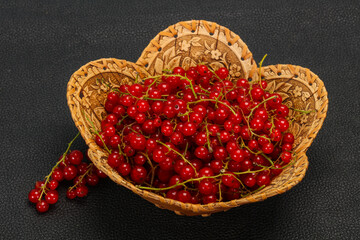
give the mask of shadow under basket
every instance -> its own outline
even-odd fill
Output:
[[[307,151],[323,124],[328,108],[327,92],[322,81],[307,68],[286,64],[273,65],[260,68],[262,80],[267,81],[267,91],[279,93],[282,97],[284,104],[290,108],[289,118],[296,117],[288,130],[295,136],[294,151],[296,162],[284,170],[280,175],[273,179],[270,185],[257,192],[242,198],[226,202],[218,202],[204,205],[185,203],[163,197],[152,192],[142,190],[126,180],[107,164],[108,153],[94,142],[95,135],[91,132],[91,128],[101,129],[101,120],[105,118],[106,114],[104,107],[107,95],[113,87],[118,87],[122,84],[132,84],[136,79],[161,74],[163,69],[171,69],[180,66],[186,69],[199,63],[208,65],[215,69],[222,67],[228,68],[230,72],[229,76],[232,81],[242,78],[257,80],[259,76],[259,71],[250,51],[240,37],[226,28],[215,23],[202,20],[192,20],[174,24],[158,34],[145,49],[136,63],[112,58],[102,59],[90,62],[83,66],[72,75],[67,88],[67,98],[72,117],[76,126],[89,147],[89,159],[115,182],[129,189],[143,198],[155,204],[157,207],[173,211],[177,214],[191,216],[198,215],[207,216],[213,213],[227,210],[245,204],[264,200],[272,196],[286,192],[301,181],[305,175],[308,165]],[[299,109],[312,112],[303,116],[290,109]]]

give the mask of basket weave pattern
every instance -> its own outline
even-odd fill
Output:
[[[318,77],[308,69],[291,65],[278,65],[263,67],[260,74],[268,83],[268,91],[280,93],[287,107],[305,110],[314,110],[309,115],[290,110],[289,118],[294,118],[289,130],[296,138],[294,149],[296,156],[296,163],[290,167],[286,168],[270,185],[258,192],[243,198],[226,202],[220,202],[204,205],[183,203],[163,197],[151,192],[139,189],[123,178],[107,164],[108,153],[95,143],[92,126],[86,118],[90,119],[96,129],[100,129],[101,120],[107,115],[104,107],[106,96],[112,87],[117,87],[125,83],[130,84],[138,77],[143,78],[147,76],[161,74],[163,69],[171,69],[179,65],[186,69],[199,63],[207,64],[216,69],[224,66],[229,69],[231,79],[248,78],[257,79],[259,71],[248,48],[239,36],[224,27],[212,22],[193,20],[178,23],[159,33],[144,50],[136,64],[122,60],[110,58],[93,61],[85,65],[73,74],[68,84],[67,98],[72,117],[83,138],[89,146],[89,156],[96,166],[103,171],[115,182],[125,187],[161,208],[172,210],[177,214],[206,216],[212,213],[228,210],[237,206],[253,202],[262,201],[269,197],[283,193],[290,189],[302,180],[308,167],[308,160],[306,152],[320,129],[326,116],[328,105],[327,93],[323,83]]]

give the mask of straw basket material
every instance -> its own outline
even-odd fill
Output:
[[[240,37],[226,28],[215,23],[202,20],[191,20],[173,25],[158,34],[145,49],[136,63],[111,58],[92,61],[82,67],[72,75],[67,87],[67,98],[72,117],[83,138],[89,147],[89,156],[96,166],[104,172],[115,182],[125,187],[161,208],[171,210],[178,214],[191,216],[196,215],[208,216],[212,213],[229,210],[234,207],[245,204],[264,200],[269,197],[283,193],[299,183],[303,178],[308,166],[308,160],[306,152],[322,126],[328,109],[328,103],[327,92],[322,81],[308,69],[298,66],[284,64],[262,67],[260,76],[268,82],[268,91],[279,93],[290,110],[290,116],[295,118],[289,130],[295,135],[294,149],[296,153],[296,163],[287,168],[266,187],[260,191],[243,198],[226,202],[211,203],[206,205],[183,203],[163,197],[154,193],[139,189],[123,178],[107,164],[108,152],[96,145],[92,131],[92,122],[95,128],[100,129],[100,122],[107,115],[104,106],[106,96],[112,87],[117,87],[125,83],[131,84],[137,77],[142,78],[151,75],[161,74],[163,69],[171,69],[179,65],[186,69],[201,62],[209,65],[215,69],[224,66],[230,70],[230,76],[232,80],[243,78],[258,79],[259,71],[250,51]],[[290,109],[314,110],[309,114],[300,114]]]

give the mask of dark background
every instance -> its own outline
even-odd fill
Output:
[[[253,238],[272,239],[347,239],[359,237],[360,231],[360,169],[359,165],[360,87],[359,68],[360,60],[359,1],[264,1],[213,1],[209,2],[187,1],[57,1],[0,1],[0,101],[1,105],[0,128],[1,135],[0,142],[0,227],[0,239],[130,239],[139,238],[158,239],[221,238],[226,239]],[[37,180],[41,180],[49,171],[70,140],[77,132],[70,115],[66,100],[66,87],[71,74],[87,62],[104,57],[112,57],[136,61],[143,49],[158,32],[180,20],[203,19],[216,22],[239,34],[249,47],[257,63],[265,53],[269,54],[265,64],[288,63],[308,67],[323,80],[329,93],[329,105],[328,116],[318,136],[308,152],[310,164],[305,179],[292,190],[259,203],[242,206],[207,218],[178,216],[168,210],[161,210],[108,179],[101,182],[100,186],[91,190],[88,198],[80,200],[66,200],[64,187],[60,187],[60,201],[46,214],[39,215],[27,199],[27,194]],[[86,146],[83,140],[77,140],[75,147],[85,151]]]

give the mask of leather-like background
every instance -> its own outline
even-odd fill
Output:
[[[360,66],[359,1],[264,1],[211,1],[207,2],[189,1],[58,1],[0,1],[0,101],[1,105],[0,122],[0,190],[0,239],[176,239],[258,239],[344,239],[359,238],[360,230],[359,130],[360,122]],[[216,22],[239,34],[252,51],[257,62],[267,53],[266,64],[287,63],[308,67],[323,80],[329,93],[329,105],[328,116],[321,131],[308,152],[310,164],[304,180],[290,191],[258,203],[242,206],[207,218],[178,216],[168,210],[161,210],[108,179],[101,182],[99,187],[92,189],[87,199],[75,200],[65,200],[65,187],[60,187],[60,201],[46,214],[39,215],[26,198],[35,181],[44,177],[77,131],[72,121],[66,100],[66,87],[71,74],[86,62],[104,57],[112,57],[134,61],[140,56],[142,50],[159,31],[176,22],[190,19],[204,19]],[[86,146],[83,140],[77,140],[75,147],[85,151]]]

